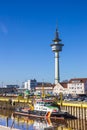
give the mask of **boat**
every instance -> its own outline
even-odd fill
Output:
[[[29,107],[25,108],[27,107],[23,108],[17,108],[14,113],[14,115],[15,115],[19,114],[17,115],[29,116],[43,118],[59,119],[76,119],[76,117],[70,114],[66,111],[61,110],[59,105],[58,104],[54,104],[56,103],[52,101],[54,100],[44,99],[39,99],[35,101],[32,105],[30,103]]]

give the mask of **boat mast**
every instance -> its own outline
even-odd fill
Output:
[[[42,93],[41,97],[44,98],[45,96],[44,87],[44,83],[42,83]]]

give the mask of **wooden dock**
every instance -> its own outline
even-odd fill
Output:
[[[13,128],[0,125],[0,130],[21,130],[19,129]]]

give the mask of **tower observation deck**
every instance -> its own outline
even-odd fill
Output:
[[[62,47],[65,45],[61,43],[61,39],[59,38],[58,29],[56,29],[55,37],[53,41],[53,44],[51,44],[52,50],[55,54],[55,84],[59,83],[60,81],[59,67],[59,52],[62,51]]]

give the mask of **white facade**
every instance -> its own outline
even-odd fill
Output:
[[[68,89],[69,89],[71,94],[84,94],[85,93],[84,84],[85,83],[69,83],[68,85]]]
[[[27,89],[28,89],[29,85],[28,87],[28,82],[24,82],[24,88]]]
[[[58,84],[54,87],[53,92],[54,95],[59,95],[60,93],[65,94],[69,94],[69,90],[68,89],[63,87],[60,83],[56,83]]]
[[[71,94],[86,94],[87,90],[87,79],[72,79],[67,85],[69,86],[67,86]]]
[[[34,80],[29,80],[25,82],[24,83],[24,88],[30,90],[36,89],[35,88],[37,84],[37,82],[34,78]]]

